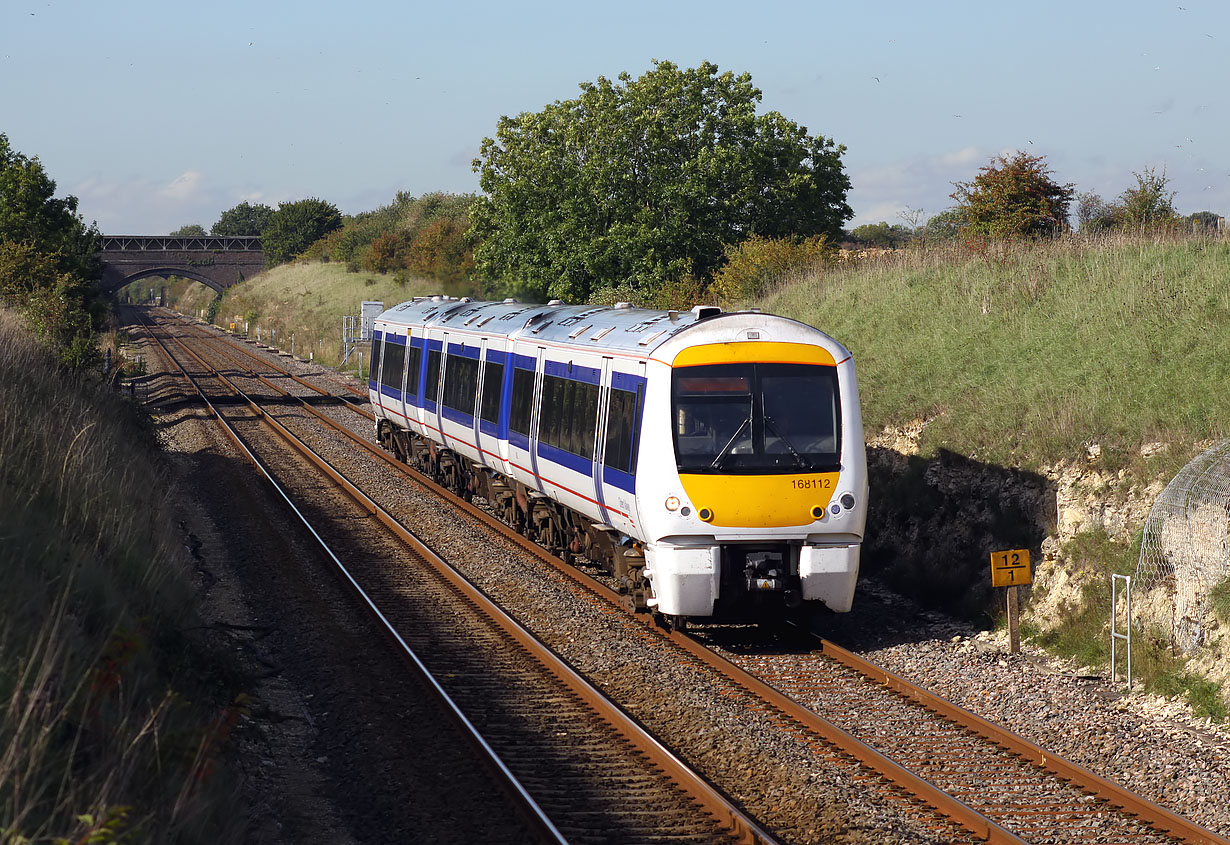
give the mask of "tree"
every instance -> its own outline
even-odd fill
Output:
[[[922,228],[922,237],[928,241],[939,241],[955,239],[962,234],[966,226],[966,220],[964,210],[960,208],[951,208],[930,217]]]
[[[852,239],[859,244],[885,248],[895,248],[909,242],[912,236],[912,229],[899,225],[891,225],[885,221],[875,224],[865,224],[854,229],[851,233]]]
[[[203,237],[208,234],[202,225],[193,223],[185,225],[174,231],[170,232],[169,237]]]
[[[77,213],[78,199],[71,195],[61,199],[54,198],[56,184],[46,173],[37,157],[29,158],[14,150],[5,134],[0,133],[0,240],[34,244],[39,251],[55,256],[59,270],[87,279],[97,278],[102,269],[96,255],[100,236],[95,226],[87,226]]]
[[[953,183],[957,190],[951,195],[965,215],[967,229],[973,234],[996,238],[1011,237],[1037,237],[1056,234],[1067,226],[1068,207],[1073,195],[1073,185],[1060,185],[1053,180],[1044,158],[1019,151],[1010,157],[996,156],[971,182]]]
[[[526,295],[584,301],[598,287],[628,283],[647,290],[692,274],[706,279],[722,262],[724,248],[755,235],[770,237],[824,235],[836,241],[843,222],[853,216],[845,200],[850,185],[840,160],[845,149],[774,112],[755,115],[761,95],[748,74],[719,73],[714,63],[685,71],[664,60],[636,80],[623,72],[615,83],[603,77],[581,85],[578,99],[554,102],[540,112],[500,118],[495,138],[485,138],[474,166],[485,194],[471,208],[476,265],[488,282],[503,283]]]
[[[1077,195],[1076,217],[1081,233],[1091,233],[1109,230],[1121,225],[1123,218],[1123,210],[1122,206],[1105,202],[1101,196],[1094,192],[1085,192]]]
[[[211,234],[217,236],[258,236],[262,234],[274,212],[272,208],[263,204],[250,205],[246,200],[223,212],[211,230]]]
[[[1123,221],[1125,225],[1141,229],[1156,228],[1174,224],[1179,218],[1172,204],[1175,192],[1167,190],[1169,180],[1164,171],[1159,176],[1153,168],[1145,168],[1143,173],[1132,172],[1137,181],[1137,187],[1126,189],[1119,199],[1123,209]]]
[[[342,226],[342,214],[333,204],[316,198],[310,198],[298,201],[280,203],[278,209],[271,214],[268,224],[262,233],[262,246],[268,268],[291,260],[303,252],[317,240]]]

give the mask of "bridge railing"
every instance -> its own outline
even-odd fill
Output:
[[[190,237],[168,236],[112,235],[103,235],[101,239],[101,252],[136,251],[207,251],[211,252],[244,251],[262,251],[260,236],[196,236]]]

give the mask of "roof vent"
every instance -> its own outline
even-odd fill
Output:
[[[460,302],[465,303],[469,303],[473,301],[471,297],[468,296],[460,298]]]
[[[506,298],[503,300],[503,304],[515,304],[519,301],[514,298]]]
[[[613,308],[619,310],[631,309],[633,305],[629,302],[622,301],[614,303]]]
[[[563,305],[562,300],[556,299],[550,299],[547,304],[549,306],[558,306]]]
[[[715,306],[696,305],[691,311],[696,316],[697,320],[702,320],[720,315],[722,312],[721,307]]]

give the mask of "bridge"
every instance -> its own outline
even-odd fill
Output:
[[[132,282],[148,277],[177,277],[193,279],[219,292],[264,270],[264,258],[260,238],[255,236],[174,236],[104,235],[101,239],[100,258],[103,264],[101,287],[105,292],[114,292]]]

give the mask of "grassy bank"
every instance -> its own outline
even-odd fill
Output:
[[[398,282],[392,274],[348,271],[342,263],[298,262],[277,267],[227,291],[214,306],[216,323],[225,327],[234,324],[241,332],[246,324],[251,337],[256,337],[259,328],[262,341],[269,343],[274,337],[279,348],[290,351],[293,342],[297,356],[314,360],[326,366],[335,366],[341,361],[342,315],[358,315],[362,300],[383,301],[387,308],[418,295],[446,293],[453,295],[473,295],[469,288],[445,289],[436,281],[411,277],[404,283]],[[195,282],[179,282],[168,287],[168,300],[181,314],[208,315],[215,292]]]
[[[185,634],[193,624],[192,597],[169,504],[171,492],[152,431],[136,408],[87,376],[72,378],[56,367],[50,353],[34,343],[10,312],[0,311],[0,569],[6,577],[0,595],[0,841],[235,841],[221,810],[228,788],[211,774],[214,752],[227,721],[230,684],[214,659]]]
[[[864,418],[869,434],[919,418],[928,420],[920,445],[925,455],[943,448],[999,465],[1031,467],[1082,456],[1093,442],[1101,447],[1104,462],[1111,467],[1134,460],[1142,443],[1157,441],[1183,444],[1230,436],[1230,394],[1221,388],[1230,376],[1230,305],[1230,240],[1123,238],[1103,241],[1071,240],[1037,244],[1007,244],[976,251],[962,247],[893,253],[883,259],[822,272],[784,285],[756,305],[819,326],[851,348],[858,366]]]

